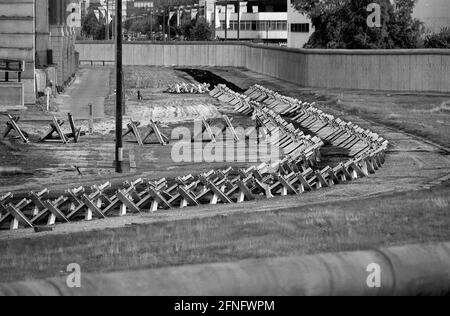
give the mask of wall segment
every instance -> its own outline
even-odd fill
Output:
[[[171,43],[158,43],[141,42],[137,43],[125,43],[124,48],[124,65],[155,66],[178,66],[243,67],[253,71],[295,83],[302,86],[324,88],[362,89],[375,90],[419,92],[450,92],[450,50],[437,49],[391,50],[337,50],[291,49],[265,46],[234,42],[221,43],[199,42]],[[106,61],[113,64],[114,58],[114,44],[110,42],[77,42],[76,49],[80,54],[80,60],[82,64],[88,64]]]

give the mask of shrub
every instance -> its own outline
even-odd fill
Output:
[[[450,48],[450,27],[444,27],[446,28],[442,28],[440,32],[427,35],[424,42],[424,47],[427,48]]]

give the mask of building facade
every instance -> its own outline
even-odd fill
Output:
[[[215,34],[217,38],[231,40],[256,40],[266,42],[286,43],[288,36],[288,28],[286,0],[250,0],[248,1],[220,1],[212,2],[212,10],[210,9],[211,3],[208,3],[208,9],[209,19],[215,27]],[[215,4],[216,13],[214,13],[214,6]]]
[[[34,104],[39,93],[51,82],[54,89],[58,86],[63,86],[75,72],[77,67],[75,48],[75,33],[73,28],[66,25],[73,12],[71,4],[79,1],[75,0],[16,0],[12,2],[8,0],[0,0],[0,60],[15,60],[24,62],[24,68],[20,75],[16,72],[5,73],[3,78],[0,77],[0,108],[23,106],[27,104]]]
[[[287,0],[287,9],[288,33],[287,46],[293,48],[302,48],[308,41],[311,35],[314,31],[310,20],[304,15],[300,13],[296,10],[292,4],[292,0]]]

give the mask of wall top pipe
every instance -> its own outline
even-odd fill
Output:
[[[312,256],[247,260],[233,263],[223,263],[173,267],[160,269],[104,274],[82,274],[81,288],[77,289],[68,288],[65,279],[58,278],[9,284],[0,284],[0,295],[122,295],[217,296],[244,296],[320,295],[448,295],[450,291],[450,243],[438,243],[440,244],[414,245],[367,251],[321,254]],[[371,274],[376,272],[375,266],[379,267],[379,283],[376,276],[372,279]]]

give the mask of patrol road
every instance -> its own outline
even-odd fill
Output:
[[[102,118],[105,116],[104,105],[105,98],[108,96],[110,88],[109,85],[110,68],[81,68],[73,84],[62,94],[56,98],[55,103],[61,113],[70,113],[78,119],[89,119],[89,111],[88,104],[93,104],[93,113],[95,118]]]

